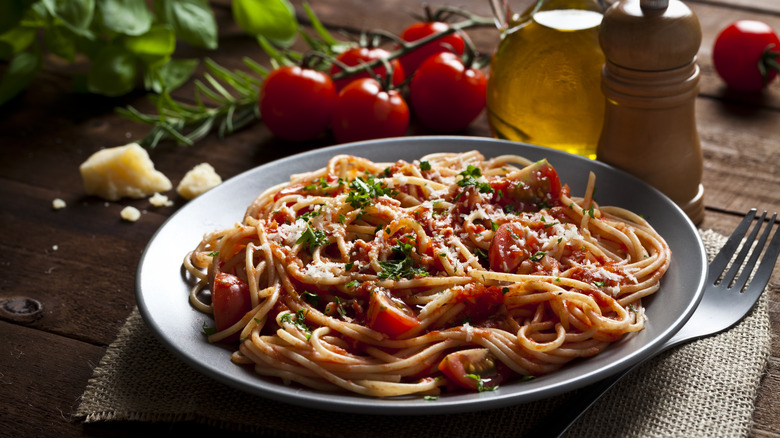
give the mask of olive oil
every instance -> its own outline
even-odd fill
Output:
[[[492,60],[487,92],[487,109],[492,131],[495,137],[545,146],[594,158],[603,120],[605,102],[601,89],[601,70],[604,63],[604,56],[599,45],[598,32],[603,12],[596,2],[570,1],[541,2],[521,17],[510,23]]]

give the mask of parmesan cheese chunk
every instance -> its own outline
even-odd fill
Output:
[[[220,184],[222,181],[221,177],[216,173],[214,168],[209,163],[201,163],[186,173],[176,189],[178,194],[189,200],[194,198],[214,187]]]
[[[56,210],[64,209],[67,205],[65,201],[59,198],[57,198],[52,201],[52,207]]]
[[[132,143],[127,145],[104,149],[93,154],[80,166],[80,170],[86,194],[97,196],[110,201],[115,201],[123,197],[140,198],[159,192],[170,190],[172,185],[169,179],[163,174],[156,170],[145,149],[136,143]]]
[[[130,206],[126,206],[120,213],[121,218],[127,221],[135,222],[141,217],[141,212],[137,208]]]
[[[149,198],[149,201],[152,206],[159,207],[165,207],[172,206],[173,202],[166,196],[159,193],[155,193],[152,197]]]

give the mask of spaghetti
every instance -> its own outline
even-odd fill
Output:
[[[290,181],[267,189],[248,207],[244,220],[229,228],[207,234],[183,264],[198,281],[189,296],[193,307],[213,315],[217,326],[208,341],[233,341],[240,345],[231,357],[235,363],[252,365],[257,373],[325,391],[345,390],[376,397],[416,394],[430,395],[455,388],[490,390],[508,379],[527,378],[552,372],[575,358],[593,356],[625,334],[643,329],[646,319],[641,299],[655,292],[672,258],[668,245],[643,218],[624,209],[597,205],[592,197],[596,177],[591,174],[584,198],[574,198],[545,159],[536,163],[511,154],[486,160],[478,151],[463,153],[436,153],[411,162],[379,163],[348,155],[334,156],[322,170],[292,176]]]

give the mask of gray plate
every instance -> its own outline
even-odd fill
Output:
[[[230,386],[274,400],[312,408],[355,413],[412,415],[472,411],[524,403],[556,395],[579,388],[625,369],[649,355],[681,328],[695,309],[702,294],[706,272],[706,257],[703,245],[695,227],[678,207],[661,193],[634,177],[599,162],[545,148],[485,138],[461,137],[405,137],[330,147],[285,158],[248,171],[229,180],[187,204],[166,221],[150,241],[140,261],[137,277],[137,303],[144,320],[158,338],[173,354],[198,371]],[[289,175],[324,167],[331,156],[343,153],[366,157],[375,161],[392,162],[401,159],[409,161],[433,152],[462,152],[475,149],[490,157],[505,154],[518,154],[533,160],[545,158],[556,168],[563,182],[571,187],[573,196],[583,196],[590,170],[596,173],[596,199],[600,204],[624,207],[644,216],[668,242],[673,254],[672,264],[662,282],[660,290],[646,301],[649,322],[645,330],[625,337],[597,356],[571,363],[555,373],[526,382],[508,383],[491,392],[445,395],[434,401],[427,401],[420,397],[377,399],[350,394],[336,394],[289,386],[253,374],[251,369],[230,363],[231,348],[207,343],[202,331],[203,322],[213,325],[210,317],[193,309],[188,302],[189,286],[183,273],[182,261],[186,253],[194,248],[206,232],[230,226],[241,220],[247,207],[262,190],[272,185],[289,180]]]

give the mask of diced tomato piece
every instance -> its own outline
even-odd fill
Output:
[[[492,390],[504,382],[511,376],[512,370],[491,355],[488,349],[479,348],[456,351],[449,354],[439,363],[438,368],[448,379],[463,388],[476,391]]]
[[[216,274],[212,287],[212,302],[213,312],[217,330],[221,331],[231,326],[241,319],[247,312],[251,310],[251,300],[248,285],[241,279],[234,275],[222,272]],[[238,334],[227,339],[232,341],[238,339]]]
[[[505,195],[502,199],[502,204],[513,206],[515,211],[531,212],[558,205],[562,190],[561,183],[557,172],[544,158],[522,169],[521,174],[514,180],[510,180]]]
[[[386,334],[392,338],[397,338],[418,325],[419,321],[413,311],[401,300],[392,296],[389,292],[382,288],[375,288],[372,292],[369,301],[368,313],[366,325],[372,329]]]
[[[518,267],[528,256],[529,252],[526,246],[525,242],[520,242],[520,238],[524,233],[520,226],[510,222],[501,225],[495,232],[488,253],[490,269],[497,272],[502,272],[515,273]]]

